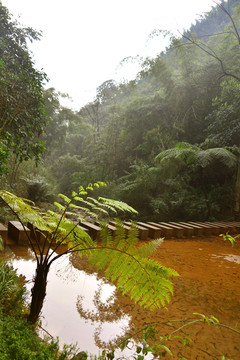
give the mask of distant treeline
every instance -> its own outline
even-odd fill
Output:
[[[43,162],[34,176],[24,176],[32,200],[47,199],[55,183],[56,190],[67,194],[77,186],[99,180],[108,182],[108,195],[125,201],[138,210],[142,220],[204,220],[222,219],[226,220],[239,216],[240,184],[239,157],[240,135],[240,38],[238,30],[240,23],[240,2],[232,0],[216,6],[208,13],[200,17],[190,29],[178,37],[164,31],[155,31],[160,35],[169,36],[170,46],[154,58],[147,58],[141,62],[141,70],[134,80],[124,83],[117,83],[113,80],[107,80],[97,88],[95,99],[87,104],[76,113],[60,105],[60,95],[53,88],[43,92],[39,103],[45,105],[38,110],[38,116],[47,115],[47,124],[41,121],[45,133],[40,135],[39,144],[45,143],[46,150],[43,155]],[[19,143],[17,153],[12,145],[9,158],[17,167],[18,161],[27,160],[28,154]],[[14,144],[15,138],[12,121],[11,128],[5,127],[5,138],[2,133],[3,145],[9,144],[6,133],[10,133]],[[39,159],[35,148],[30,146],[30,157]],[[13,184],[20,177],[9,173]],[[26,152],[26,159],[21,157],[21,150]],[[33,141],[27,137],[25,144]],[[27,130],[35,134],[28,125]],[[31,112],[28,119],[31,124]]]

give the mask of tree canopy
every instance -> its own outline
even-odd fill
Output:
[[[157,155],[176,148],[177,144],[182,143],[199,149],[198,155],[208,155],[216,149],[222,148],[221,152],[231,151],[233,156],[238,156],[240,139],[239,118],[239,56],[240,46],[238,29],[240,8],[238,1],[232,0],[213,7],[211,11],[203,15],[186,31],[178,36],[161,29],[154,32],[150,36],[168,36],[170,41],[169,46],[153,58],[141,59],[141,69],[134,80],[117,83],[112,79],[105,80],[96,90],[95,98],[76,112],[61,106],[61,94],[52,88],[45,91],[40,95],[35,111],[30,114],[28,105],[19,112],[20,120],[14,116],[7,117],[5,130],[2,130],[1,169],[5,169],[4,160],[9,156],[10,144],[20,159],[34,157],[33,152],[37,151],[37,158],[43,149],[41,141],[45,142],[46,150],[43,159],[44,174],[51,174],[51,180],[59,191],[68,195],[81,184],[86,185],[91,181],[103,180],[109,183],[107,193],[115,198],[124,200],[138,210],[142,219],[156,220],[160,218],[166,220],[192,220],[212,218],[221,219],[234,217],[232,209],[234,203],[237,172],[237,167],[227,167],[218,158],[211,165],[201,168],[195,163],[188,167],[182,166],[180,172],[173,178],[176,164],[172,167],[156,160]],[[11,31],[24,38],[13,43],[21,48],[20,54],[25,54],[29,68],[34,65],[27,50],[27,39],[34,39],[40,36],[32,30],[19,28],[15,23],[11,22],[6,9],[2,7],[7,21],[11,23]],[[11,75],[17,85],[21,78],[37,86],[33,88],[40,92],[44,74],[33,70],[24,78],[24,69],[19,66],[12,66]],[[206,209],[206,197],[212,205],[211,211]],[[35,74],[37,81],[32,83],[31,74]],[[203,192],[203,179],[208,191]],[[21,101],[16,109],[24,105],[26,101]],[[16,80],[14,69],[20,71]],[[24,95],[28,96],[28,84]],[[44,116],[45,111],[49,119],[49,123]],[[2,71],[4,76],[11,76],[6,72]],[[204,173],[203,177],[199,176],[199,171]],[[15,128],[15,121],[20,126]],[[2,92],[9,88],[3,87]]]
[[[6,147],[12,151],[18,158],[21,161],[31,158],[38,160],[44,149],[44,145],[40,138],[47,124],[47,116],[44,105],[43,92],[43,85],[47,78],[45,73],[36,69],[32,56],[28,48],[28,41],[32,41],[39,40],[41,34],[28,27],[23,27],[18,23],[12,19],[6,7],[0,4],[0,84],[0,136],[2,152]]]

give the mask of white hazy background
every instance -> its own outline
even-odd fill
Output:
[[[190,27],[201,14],[210,10],[216,4],[211,0],[100,0],[7,0],[2,0],[2,4],[7,7],[11,14],[22,24],[43,32],[41,40],[30,45],[37,68],[42,69],[47,73],[49,81],[45,87],[54,87],[57,91],[68,93],[73,100],[65,105],[76,110],[93,99],[97,89],[104,81],[112,79],[117,81],[134,78],[138,70],[137,64],[118,66],[124,57],[148,56],[152,57],[164,50],[166,43],[160,36],[149,41],[149,34],[155,29],[169,30],[173,32],[181,31]]]

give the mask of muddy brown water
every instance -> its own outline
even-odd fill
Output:
[[[128,298],[116,291],[114,286],[106,282],[75,255],[61,258],[52,268],[49,275],[47,294],[42,313],[43,318],[42,323],[44,328],[54,336],[58,336],[61,344],[66,343],[78,343],[79,349],[97,354],[99,350],[112,344],[126,333],[133,332],[151,322],[166,322],[170,319],[175,320],[192,319],[198,317],[192,313],[200,313],[208,316],[213,315],[222,323],[240,331],[240,243],[234,246],[218,237],[205,238],[196,238],[181,240],[165,240],[159,249],[154,253],[153,258],[165,266],[175,269],[181,276],[173,279],[174,285],[174,295],[166,308],[152,312],[142,309]],[[229,359],[240,360],[240,336],[226,328],[218,328],[214,326],[200,323],[184,328],[191,339],[190,344],[183,346],[181,341],[178,337],[164,344],[172,350],[173,358],[166,354],[163,358],[196,360],[213,359]],[[4,256],[10,260],[18,272],[24,274],[29,281],[27,288],[31,288],[35,267],[34,257],[29,249],[8,243]],[[157,326],[158,335],[167,335],[174,329],[162,324]],[[173,322],[174,326],[184,324]],[[182,331],[178,335],[184,336]]]

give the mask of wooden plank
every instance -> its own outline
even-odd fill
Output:
[[[126,225],[123,223],[121,225],[125,231],[125,232],[127,235],[130,228],[130,226]],[[116,227],[117,226],[117,222],[115,221],[109,221],[109,224]]]
[[[203,234],[203,228],[197,225],[191,224],[190,224],[187,222],[179,222],[179,224],[182,224],[187,226],[191,226],[191,227],[193,230],[193,234],[197,236],[202,236]]]
[[[146,228],[141,227],[136,224],[135,225],[138,230],[138,235],[141,240],[146,240],[148,237],[148,229]],[[121,225],[125,231],[125,232],[127,235],[132,225],[134,225],[134,223],[130,222],[125,222],[121,224]],[[113,221],[109,221],[109,224],[116,226],[117,224],[117,222]]]
[[[219,226],[216,226],[218,225],[212,222],[204,222],[201,224],[203,224],[210,227],[211,229],[211,234],[214,235],[219,235],[221,232]]]
[[[136,226],[138,230],[139,236],[140,239],[143,240],[147,240],[149,235],[149,230],[147,228],[140,225],[136,223],[128,222],[124,222],[124,224],[130,227],[132,226]]]
[[[227,222],[223,222],[219,221],[221,222],[216,221],[218,222],[213,222],[213,224],[217,226],[219,230],[219,234],[224,233],[230,232],[233,231],[234,233],[235,229],[234,225]]]
[[[116,234],[116,226],[109,224],[104,224],[106,227],[107,225],[107,227],[110,231],[112,236],[114,237]],[[101,227],[101,226],[100,222],[95,222],[96,225]]]
[[[184,230],[181,226],[177,225],[174,225],[169,223],[163,222],[158,223],[161,224],[165,226],[167,226],[173,229],[173,236],[179,238],[183,238],[184,236]]]
[[[231,221],[233,222],[229,222],[235,225],[239,228],[240,228],[240,222],[236,221]]]
[[[194,234],[194,230],[193,227],[189,226],[191,225],[187,225],[177,222],[169,222],[170,225],[172,225],[172,224],[177,226],[181,226],[179,227],[183,228],[184,231],[184,235],[188,236],[188,237],[193,235]]]
[[[215,226],[217,226],[221,229],[223,230],[219,233],[228,233],[226,232],[236,233],[237,231],[237,229],[235,225],[229,222],[223,222],[219,221],[221,222],[215,222],[213,223],[217,225]]]
[[[110,230],[113,237],[116,235],[116,226],[109,224],[107,226],[109,230]]]
[[[202,227],[203,231],[204,234],[208,236],[212,234],[213,232],[213,228],[210,226],[204,223],[200,222],[189,222],[189,224],[197,225],[198,226]]]
[[[167,239],[172,237],[173,235],[173,228],[172,228],[168,226],[164,226],[162,223],[162,225],[158,223],[152,222],[148,222],[148,224],[155,226],[161,229],[161,236]]]
[[[240,222],[236,222],[232,221],[232,222],[229,223],[233,225],[234,225],[235,229],[236,229],[236,233],[239,233],[240,231]]]
[[[136,223],[144,227],[146,227],[149,231],[149,237],[152,239],[157,239],[161,237],[161,229],[158,227],[151,225],[148,223],[140,222],[138,222]]]
[[[4,225],[1,223],[0,224],[0,236],[1,236],[3,240],[3,244],[5,247],[7,240],[8,232],[8,228]]]
[[[227,225],[216,221],[212,222],[206,221],[206,225],[207,223],[208,225],[213,227],[214,226],[215,226],[217,230],[215,234],[215,235],[219,235],[219,234],[228,232],[229,231],[229,227]]]
[[[36,240],[35,237],[35,233],[36,235],[38,240],[41,245],[43,245],[48,234],[48,232],[47,230],[34,227],[32,223],[28,222],[28,224],[27,225],[30,230],[31,238],[34,238],[32,239]],[[34,234],[34,230],[35,228],[35,232]]]
[[[31,232],[29,228],[25,226],[25,230],[24,232],[24,228],[22,225],[19,221],[9,221],[8,224],[8,233],[10,237],[18,243],[16,244],[23,245],[28,245],[29,243],[28,238],[29,235],[29,237],[31,236]],[[26,231],[28,234],[28,236],[27,237]]]
[[[83,227],[88,229],[89,231],[89,235],[95,240],[99,240],[100,238],[100,234],[101,228],[99,226],[89,222],[82,222],[80,226],[84,226]]]
[[[88,234],[89,234],[89,229],[83,226],[78,225],[77,227],[84,231]]]
[[[240,229],[240,223],[234,222],[222,222],[223,224],[227,224],[227,225],[230,229],[231,232],[235,233],[239,233]]]

